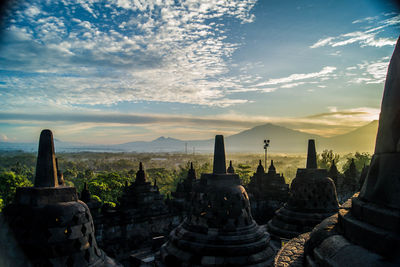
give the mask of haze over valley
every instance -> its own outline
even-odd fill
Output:
[[[378,121],[373,121],[348,133],[331,137],[325,137],[313,134],[298,131],[268,123],[225,137],[226,150],[233,153],[238,152],[255,153],[259,153],[263,152],[263,140],[268,138],[271,142],[269,151],[273,153],[305,153],[308,139],[315,139],[317,143],[317,150],[322,151],[326,149],[332,150],[337,153],[365,152],[372,153],[374,147],[378,124]],[[182,140],[174,138],[162,136],[152,141],[136,141],[112,145],[105,144],[101,145],[82,143],[70,143],[55,139],[57,152],[101,151],[108,152],[162,152],[197,153],[211,153],[213,150],[213,139],[197,140]],[[19,150],[31,152],[37,150],[37,143],[22,143],[0,142],[0,150]]]

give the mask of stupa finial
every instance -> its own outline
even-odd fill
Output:
[[[136,178],[135,183],[141,183],[141,184],[146,182],[146,178],[145,173],[143,169],[143,165],[141,161],[139,164],[139,169],[136,174]]]
[[[187,179],[192,180],[196,180],[196,174],[195,170],[193,166],[193,162],[191,162],[190,165],[190,169],[188,171]]]
[[[276,173],[276,169],[274,165],[273,160],[271,160],[271,162],[270,166],[268,170],[269,173]]]
[[[308,144],[308,148],[307,161],[306,168],[309,169],[316,169],[317,167],[317,160],[316,155],[315,140],[313,139],[309,139]]]
[[[232,163],[231,159],[230,162],[229,166],[227,170],[227,174],[228,173],[234,174],[235,173]]]
[[[216,135],[215,140],[214,156],[213,169],[213,173],[218,174],[225,174],[226,172],[226,162],[225,155],[224,140],[223,135]]]
[[[259,160],[259,164],[257,168],[257,171],[255,172],[260,173],[264,173],[264,167],[262,165],[262,160]]]
[[[46,129],[41,132],[39,143],[37,162],[36,169],[35,180],[35,184],[34,182],[35,187],[58,187],[58,183],[57,170],[55,158],[53,135],[51,131]]]

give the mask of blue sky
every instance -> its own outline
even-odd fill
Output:
[[[334,1],[306,0],[301,1],[239,0],[119,0],[107,1],[87,0],[55,1],[20,1],[10,12],[3,23],[0,45],[0,137],[2,141],[20,142],[36,140],[42,128],[52,128],[57,138],[66,141],[98,143],[120,143],[138,140],[152,140],[162,135],[183,139],[196,139],[209,138],[218,133],[232,134],[253,126],[269,122],[299,130],[329,136],[344,133],[378,118],[380,104],[387,67],[399,33],[400,18],[391,2],[374,0]]]

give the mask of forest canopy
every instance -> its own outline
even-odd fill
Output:
[[[97,153],[81,152],[79,153],[58,153],[59,168],[63,173],[66,185],[75,186],[78,192],[82,191],[85,181],[93,198],[103,203],[107,203],[113,206],[118,205],[118,199],[121,195],[125,186],[134,182],[139,162],[143,162],[147,178],[152,184],[156,182],[161,194],[165,197],[175,191],[177,184],[186,177],[191,162],[193,162],[198,179],[202,173],[212,173],[212,154],[200,154],[196,155],[167,153]],[[17,187],[32,186],[34,181],[34,176],[36,161],[35,153],[15,152],[0,152],[0,209],[13,201]],[[356,169],[360,172],[364,165],[368,165],[371,158],[370,154],[357,152],[353,154],[341,155],[335,153],[331,150],[324,150],[318,157],[318,167],[323,168],[330,168],[333,159],[340,170],[345,171],[349,166],[354,157]],[[279,154],[269,155],[269,159],[273,159],[277,171],[283,174],[288,184],[295,177],[297,169],[305,167],[306,155],[292,155]],[[232,160],[235,171],[241,179],[243,185],[247,185],[256,169],[260,159],[264,159],[264,155],[252,154],[234,154],[228,160]]]

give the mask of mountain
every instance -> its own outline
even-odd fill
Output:
[[[301,153],[307,150],[307,139],[316,139],[317,144],[323,137],[290,129],[272,124],[268,123],[268,124],[257,126],[248,130],[243,131],[237,134],[226,137],[227,150],[234,152],[248,152],[250,151],[262,153],[264,151],[263,146],[263,142],[266,138],[270,140],[270,145],[268,151],[278,153]]]
[[[327,149],[331,149],[335,152],[345,153],[358,151],[372,153],[374,148],[378,124],[378,121],[374,121],[353,131],[345,134],[329,138],[290,129],[269,123],[252,128],[230,136],[225,136],[226,152],[250,152],[263,153],[263,140],[267,139],[271,140],[268,152],[277,153],[306,153],[307,149],[308,139],[315,139],[318,152]],[[205,153],[212,153],[214,144],[213,139],[201,140],[189,140],[185,141],[163,136],[149,142],[140,141],[121,144],[113,147],[125,151],[148,152],[185,152],[185,148],[191,154],[194,148],[196,152]]]
[[[368,124],[359,128],[348,133],[336,136],[330,138],[326,138],[322,141],[322,145],[328,149],[332,149],[336,152],[341,152],[339,153],[348,152],[355,152],[355,151],[372,153],[374,150],[376,138],[378,127],[379,122],[376,119]]]
[[[271,140],[268,152],[277,153],[306,153],[307,149],[307,139],[316,139],[317,150],[320,152],[325,149],[331,149],[335,152],[345,153],[358,151],[372,153],[374,148],[378,124],[378,121],[374,121],[353,131],[345,134],[329,138],[290,129],[270,123],[258,126],[252,128],[230,136],[225,136],[226,150],[228,153],[233,152],[243,152],[264,153],[263,140],[267,139]],[[169,137],[162,136],[152,141],[139,141],[131,142],[115,145],[99,145],[62,142],[56,139],[56,152],[63,152],[95,151],[102,152],[183,152],[193,153],[193,149],[197,153],[212,153],[214,146],[214,139],[198,140],[189,140],[185,141]],[[20,150],[32,152],[37,151],[37,143],[16,143],[0,142],[0,150]]]
[[[185,141],[180,140],[168,137],[163,136],[151,141],[142,141],[130,142],[112,146],[119,149],[123,151],[148,152],[183,152],[185,148]]]
[[[283,127],[271,124],[264,124],[241,132],[237,134],[225,137],[226,148],[227,152],[254,152],[263,153],[263,139],[271,139],[271,146],[269,151],[273,152],[290,153],[304,152],[306,148],[308,139],[313,138],[318,140],[322,137],[293,130]],[[131,142],[118,145],[119,148],[125,151],[148,152],[183,152],[187,149],[188,153],[192,153],[194,148],[195,152],[204,153],[212,153],[214,146],[214,139],[200,140],[189,140],[185,141],[168,137],[167,138],[162,136],[152,141],[148,142],[143,141]]]

